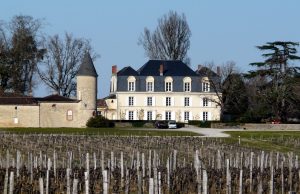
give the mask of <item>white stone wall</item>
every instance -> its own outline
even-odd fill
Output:
[[[37,105],[20,105],[22,106],[14,105],[0,105],[0,127],[39,127],[39,106]]]
[[[208,112],[208,120],[220,120],[220,107],[215,103],[209,100],[208,107],[203,107],[203,98],[217,100],[216,94],[209,93],[173,92],[168,93],[164,92],[159,93],[159,92],[152,93],[142,92],[118,92],[117,95],[118,104],[117,107],[117,119],[128,119],[128,111],[134,111],[134,120],[147,120],[147,111],[152,111],[153,113],[152,119],[165,120],[165,111],[171,111],[172,120],[184,122],[184,111],[190,112],[190,116],[189,120],[203,120],[203,112]],[[129,107],[128,103],[128,99],[130,96],[134,97],[134,105]],[[147,106],[147,97],[153,97],[153,102],[152,106]],[[189,106],[184,106],[184,97],[189,97],[190,101]],[[166,97],[171,97],[171,106],[166,106]]]

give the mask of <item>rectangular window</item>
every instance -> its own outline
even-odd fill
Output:
[[[208,105],[208,98],[203,98],[203,107],[207,107]]]
[[[185,97],[184,100],[184,106],[190,106],[190,101],[189,97]]]
[[[184,85],[184,91],[186,92],[190,92],[191,91],[190,88],[190,82],[185,82]]]
[[[152,97],[147,97],[147,106],[152,106]]]
[[[166,82],[165,85],[165,91],[172,91],[172,82]]]
[[[128,100],[128,104],[129,106],[133,106],[134,104],[134,97],[129,97]]]
[[[208,82],[203,82],[202,85],[202,90],[205,92],[209,92],[210,90],[210,86]]]
[[[171,111],[166,111],[165,114],[165,120],[171,120]]]
[[[171,106],[171,97],[166,97],[166,106]]]
[[[149,92],[153,91],[153,82],[147,82],[146,86],[146,90]]]
[[[135,82],[128,82],[128,91],[135,91]]]
[[[69,121],[73,120],[73,111],[72,110],[68,110],[67,113],[67,120]]]
[[[208,120],[208,112],[203,112],[203,120],[206,121]]]
[[[152,120],[152,111],[147,111],[147,120]]]
[[[187,112],[184,112],[184,118],[185,122],[187,120],[189,120],[189,112],[185,111]]]
[[[130,120],[134,120],[134,112],[133,111],[129,111],[128,114],[128,119]]]

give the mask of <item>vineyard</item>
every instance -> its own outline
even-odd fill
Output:
[[[107,136],[32,134],[21,135],[17,134],[0,133],[0,192],[6,194],[29,193],[56,193],[78,194],[99,193],[123,193],[128,194],[137,193],[163,194],[225,193],[287,193],[291,191],[300,192],[300,171],[297,155],[292,153],[271,152],[267,151],[242,147],[239,142],[228,143],[223,139],[195,137],[162,137],[146,136],[142,137],[132,136]]]

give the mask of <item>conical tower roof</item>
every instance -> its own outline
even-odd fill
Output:
[[[87,76],[91,76],[98,77],[98,75],[95,68],[91,57],[89,53],[87,51],[84,56],[81,64],[77,73],[77,77],[78,75]]]

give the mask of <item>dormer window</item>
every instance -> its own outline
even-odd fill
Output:
[[[165,80],[165,91],[167,92],[171,92],[173,89],[173,79],[171,77],[167,77]]]
[[[154,90],[154,78],[151,76],[150,76],[146,78],[146,91],[149,92],[153,92]]]
[[[208,77],[204,77],[202,80],[202,91],[205,92],[209,92],[210,90],[210,83]]]
[[[183,80],[183,91],[186,92],[190,92],[191,90],[191,78],[189,77],[185,77]]]
[[[135,85],[136,81],[135,77],[131,76],[129,76],[127,80],[128,82],[128,91],[135,91]]]
[[[210,86],[209,82],[203,82],[202,85],[202,91],[205,92],[209,92],[210,90]]]

